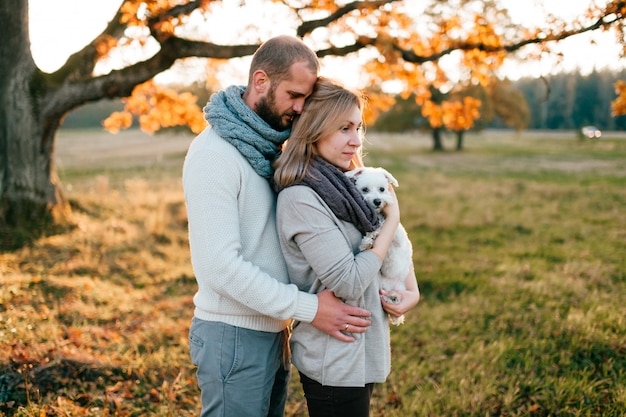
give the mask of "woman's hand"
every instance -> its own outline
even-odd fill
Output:
[[[418,289],[414,289],[412,290],[398,290],[388,291],[380,290],[381,298],[381,302],[384,310],[392,316],[398,317],[406,313],[415,307],[418,303],[420,299],[420,294]],[[400,300],[399,303],[395,304],[388,303],[383,296],[390,294],[393,293]]]
[[[398,317],[406,313],[417,305],[420,299],[420,294],[414,270],[413,264],[411,263],[409,272],[405,280],[405,290],[398,290],[388,291],[380,290],[381,298],[381,302],[384,310],[392,316]],[[388,303],[383,296],[390,293],[394,293],[400,301],[395,304]]]

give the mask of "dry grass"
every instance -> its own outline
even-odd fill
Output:
[[[621,416],[626,406],[626,325],[623,299],[626,294],[626,172],[626,141],[619,139],[584,144],[564,137],[474,135],[468,138],[466,152],[431,153],[428,138],[416,134],[372,137],[367,163],[385,166],[399,179],[403,221],[413,241],[415,265],[424,299],[407,317],[407,325],[392,329],[393,371],[387,383],[376,388],[372,416]],[[14,252],[0,253],[0,416],[197,416],[199,398],[187,346],[187,332],[193,309],[192,297],[196,287],[189,259],[185,213],[180,178],[182,158],[190,137],[150,138],[130,132],[114,137],[75,132],[60,138],[58,164],[64,186],[73,210],[65,228]],[[286,415],[306,416],[301,390],[294,376]]]
[[[187,352],[186,329],[190,320],[195,282],[189,260],[184,203],[179,178],[150,181],[137,172],[113,186],[106,173],[67,183],[72,209],[71,221],[62,233],[40,239],[31,246],[0,256],[3,285],[0,295],[0,335],[6,348],[0,351],[0,362],[4,379],[0,385],[2,409],[12,413],[19,407],[22,415],[131,415],[139,408],[152,415],[194,415],[196,386]]]

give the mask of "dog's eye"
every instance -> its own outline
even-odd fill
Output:
[[[380,187],[379,190],[379,192],[385,192],[385,187]]]
[[[364,187],[361,189],[362,193],[367,193],[369,192],[369,188],[368,187]]]

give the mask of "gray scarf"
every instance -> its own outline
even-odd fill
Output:
[[[245,90],[245,86],[230,86],[224,90],[212,95],[209,102],[204,109],[205,118],[220,136],[237,148],[240,153],[245,157],[256,172],[261,176],[268,179],[272,177],[274,171],[271,164],[278,156],[280,147],[290,135],[290,130],[277,131],[272,128],[263,120],[243,101],[242,96]]]

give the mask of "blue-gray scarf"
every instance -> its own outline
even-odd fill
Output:
[[[240,153],[245,157],[256,172],[261,176],[268,179],[272,177],[274,171],[271,164],[278,156],[280,147],[290,135],[290,129],[278,132],[272,128],[253,111],[243,100],[242,96],[245,90],[245,86],[230,86],[224,90],[212,95],[209,102],[204,109],[205,118],[220,136],[237,148]]]

